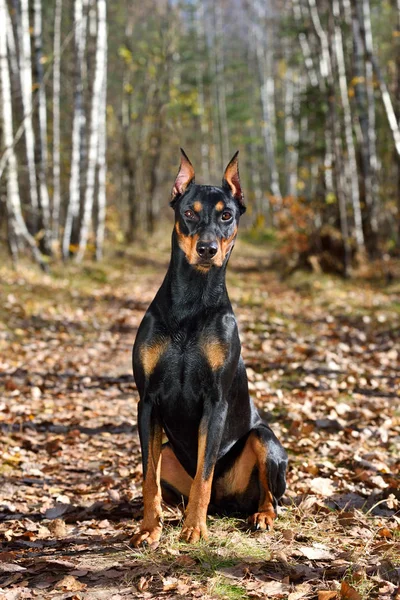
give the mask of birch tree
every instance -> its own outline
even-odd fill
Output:
[[[32,74],[31,51],[30,33],[29,12],[29,0],[20,0],[21,22],[21,32],[19,41],[20,61],[20,75],[24,125],[29,182],[29,192],[31,203],[31,214],[28,221],[36,234],[39,214],[39,207],[37,185],[35,159],[35,139],[32,118]]]
[[[72,137],[71,168],[69,186],[69,200],[64,230],[62,252],[64,259],[68,259],[74,220],[78,217],[80,208],[81,178],[81,172],[80,157],[82,141],[82,133],[84,121],[83,90],[83,68],[86,39],[86,21],[87,17],[83,12],[83,4],[82,0],[75,0],[74,8],[75,46],[75,55],[76,57],[75,70],[74,110],[73,114]]]
[[[105,59],[107,36],[106,9],[106,0],[98,0],[97,5],[97,16],[98,20],[96,50],[95,72],[92,95],[88,163],[86,179],[86,188],[84,200],[83,213],[79,249],[76,258],[78,262],[82,261],[86,248],[88,240],[94,200],[96,167],[98,159],[99,145],[99,117],[101,106],[101,101],[105,75]]]
[[[267,23],[265,8],[261,2],[257,0],[254,7],[253,24],[254,40],[256,47],[256,53],[259,77],[260,79],[260,89],[262,112],[263,117],[262,128],[266,154],[267,164],[270,174],[270,188],[277,201],[279,206],[282,200],[276,157],[276,153],[275,110],[275,101],[274,82],[272,69],[273,43],[271,26],[268,27],[267,36],[267,43],[265,44],[266,32],[262,29],[261,23]]]
[[[209,125],[206,110],[204,83],[205,58],[206,48],[205,40],[204,11],[204,1],[198,1],[194,19],[195,21],[196,42],[198,57],[196,61],[196,75],[198,98],[201,139],[201,155],[202,173],[205,181],[210,180],[209,156]]]
[[[52,215],[52,229],[54,238],[58,240],[59,228],[61,193],[60,168],[60,142],[61,138],[60,131],[60,104],[61,82],[61,33],[62,11],[62,0],[56,0],[55,8],[53,53],[54,57],[53,72],[53,192]]]
[[[107,35],[105,35],[104,66],[104,73],[101,94],[99,121],[99,138],[97,166],[98,170],[98,192],[96,234],[96,260],[101,260],[103,252],[105,225],[106,207],[106,178],[107,174],[106,151],[107,125],[106,117],[107,113]]]
[[[230,154],[229,145],[229,134],[226,103],[226,92],[223,39],[224,41],[223,20],[222,7],[221,0],[216,0],[212,3],[213,27],[213,38],[214,46],[213,50],[214,62],[214,86],[216,109],[219,137],[220,159],[220,170],[222,171],[227,160]]]
[[[38,166],[38,185],[40,201],[40,213],[41,221],[44,231],[44,237],[46,252],[51,253],[50,203],[47,185],[47,169],[48,163],[47,140],[47,110],[46,95],[43,77],[42,26],[42,5],[41,0],[34,0],[33,6],[34,12],[34,24],[33,28],[34,40],[36,81],[38,88],[38,116],[39,134],[36,141],[36,151]]]
[[[350,107],[343,47],[343,43],[340,22],[340,7],[339,0],[332,0],[332,6],[334,21],[334,48],[338,71],[340,92],[344,118],[344,126],[347,151],[347,160],[345,164],[347,185],[351,191],[351,198],[353,207],[355,226],[355,236],[360,249],[364,249],[364,238],[359,193],[358,173],[352,126],[352,116]]]
[[[26,244],[30,249],[35,259],[44,270],[45,266],[34,239],[27,229],[22,213],[19,191],[17,161],[14,148],[12,98],[11,95],[11,85],[7,49],[7,23],[9,27],[8,11],[5,0],[0,0],[0,69],[2,100],[2,113],[3,121],[2,128],[5,148],[8,149],[7,176],[7,211],[12,235],[15,236],[15,245],[13,242],[13,253],[15,258],[21,242]]]

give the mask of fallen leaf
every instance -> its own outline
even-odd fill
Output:
[[[50,522],[47,526],[50,531],[55,537],[60,538],[65,537],[67,534],[67,530],[66,525],[64,521],[60,519],[55,519],[54,521]]]
[[[360,594],[356,591],[354,587],[353,587],[345,581],[342,581],[340,592],[340,596],[341,600],[362,600],[362,598]]]
[[[329,590],[319,590],[318,593],[318,600],[337,600],[339,599],[338,592]]]
[[[250,597],[259,597],[286,598],[290,590],[290,585],[280,582],[276,581],[264,582],[259,580],[255,581],[251,581],[246,584],[246,588],[249,592]]]
[[[310,481],[309,487],[312,492],[324,496],[330,496],[336,491],[335,487],[332,482],[330,478],[318,477]]]
[[[15,573],[19,572],[26,571],[26,568],[21,566],[17,564],[4,562],[0,562],[0,573]]]
[[[322,544],[316,543],[309,547],[302,546],[297,549],[306,557],[311,560],[324,560],[333,558],[333,554],[331,550]]]
[[[57,583],[55,587],[58,589],[63,589],[67,591],[80,591],[86,589],[86,584],[82,583],[79,581],[74,577],[70,575],[67,575]]]
[[[179,580],[177,578],[173,577],[167,577],[169,578],[164,578],[162,579],[163,587],[163,591],[169,591],[177,589],[178,587]]]

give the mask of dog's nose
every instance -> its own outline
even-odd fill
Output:
[[[218,251],[218,244],[214,241],[209,242],[199,241],[196,246],[196,250],[198,254],[202,259],[209,260],[215,256]]]

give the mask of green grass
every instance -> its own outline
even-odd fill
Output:
[[[209,584],[210,593],[216,597],[225,599],[230,600],[237,600],[249,597],[248,596],[243,588],[239,585],[230,583],[226,578],[218,577],[213,581]]]

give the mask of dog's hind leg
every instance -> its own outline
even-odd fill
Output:
[[[178,460],[170,444],[168,443],[163,445],[161,463],[161,487],[163,500],[167,503],[173,505],[182,505],[186,504],[189,496],[193,480]]]
[[[287,462],[286,452],[270,429],[262,424],[250,432],[240,451],[232,464],[215,482],[213,492],[213,498],[217,510],[230,513],[253,513],[249,518],[249,523],[254,529],[263,530],[272,528],[276,512],[277,502],[284,493],[286,486],[285,478]],[[237,451],[234,447],[231,452],[236,453]]]
[[[264,426],[255,429],[249,439],[256,459],[260,495],[259,499],[258,510],[249,517],[248,521],[252,528],[259,530],[272,529],[274,520],[276,513],[277,502],[284,493],[286,486],[286,478],[287,457],[285,451],[270,429]]]

